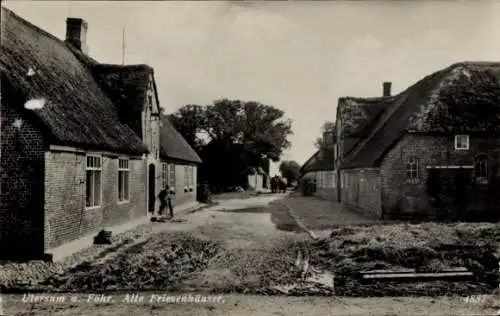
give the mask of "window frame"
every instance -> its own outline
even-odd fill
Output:
[[[163,187],[167,187],[165,186],[169,184],[169,174],[168,163],[164,162],[161,163],[162,171],[162,183]]]
[[[419,159],[416,157],[410,157],[407,161],[405,170],[406,172],[406,182],[409,183],[416,184],[414,183],[419,183],[420,179],[419,164]]]
[[[184,189],[186,193],[189,187],[189,167],[188,165],[184,165]]]
[[[474,178],[476,182],[476,183],[483,184],[488,184],[489,173],[488,170],[488,156],[484,154],[480,154],[475,157],[474,162]],[[482,166],[477,164],[482,162],[484,162],[484,167],[483,165],[484,171],[484,176],[478,176],[478,166],[480,167]],[[483,159],[480,158],[485,158]]]
[[[85,192],[85,208],[86,210],[99,208],[102,207],[103,201],[102,169],[103,159],[102,154],[90,153],[86,155],[85,181],[86,185]],[[87,197],[88,191],[87,193],[88,183],[87,179],[89,170],[92,175],[92,180],[91,191],[92,197],[90,205],[86,204],[89,199],[90,201],[90,197]],[[98,191],[95,190],[95,173],[99,171],[99,182],[100,190]],[[95,193],[99,191],[99,203],[95,205]]]
[[[175,164],[171,163],[169,163],[168,166],[168,182],[170,189],[174,189],[175,191],[176,185],[176,171]]]
[[[131,161],[126,157],[122,157],[118,158],[118,168],[117,189],[117,198],[118,204],[121,204],[130,202],[131,189],[130,186],[130,165],[129,161]],[[120,177],[121,173],[125,173],[126,175],[126,186],[127,190],[122,192],[126,193],[123,198],[124,199],[121,199],[120,194],[122,188],[120,186]],[[122,162],[126,162],[126,167],[121,166],[120,163]],[[126,194],[126,199],[125,197]]]
[[[458,134],[460,135],[455,135],[454,140],[454,146],[455,150],[464,151],[469,150],[470,148],[470,138],[468,134]],[[466,139],[466,146],[460,147],[458,146],[460,141],[459,141],[463,136],[465,141]]]

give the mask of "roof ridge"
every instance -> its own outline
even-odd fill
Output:
[[[387,96],[369,97],[363,97],[347,96],[343,96],[338,98],[338,101],[351,100],[380,100],[393,98],[399,94],[395,95]]]

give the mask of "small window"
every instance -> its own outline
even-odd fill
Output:
[[[469,135],[455,135],[455,149],[458,150],[469,150]]]
[[[416,158],[410,158],[407,164],[406,168],[407,176],[407,180],[412,183],[414,183],[418,182],[419,178],[418,171],[418,159]]]
[[[86,174],[86,207],[89,208],[97,207],[101,205],[102,177],[102,157],[95,155],[87,155]]]
[[[148,106],[150,111],[154,110],[153,109],[153,97],[150,95],[148,95]]]
[[[479,183],[487,184],[488,182],[488,157],[485,155],[480,155],[476,157],[475,164],[475,174],[476,182]]]
[[[344,173],[345,178],[344,180],[344,184],[345,188],[348,188],[349,186],[348,180],[349,182],[348,174],[346,173]]]
[[[194,187],[195,183],[194,182],[194,170],[195,172],[194,166],[190,166],[190,186],[193,187]]]
[[[168,186],[168,164],[166,163],[162,163],[162,183],[164,188],[167,184]]]
[[[175,188],[176,180],[175,166],[174,164],[170,164],[168,165],[169,171],[169,187],[173,189]]]
[[[184,185],[186,188],[189,184],[189,170],[188,166],[184,166]]]
[[[118,170],[118,201],[121,202],[125,202],[130,200],[130,175],[129,160],[127,159],[119,159],[118,162],[119,163]]]

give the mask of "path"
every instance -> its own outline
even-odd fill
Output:
[[[297,194],[293,194],[280,201],[285,204],[291,213],[299,223],[304,226],[317,237],[326,237],[332,228],[342,225],[373,223],[380,222],[377,218],[371,217],[332,201],[324,200],[313,197],[302,196]]]

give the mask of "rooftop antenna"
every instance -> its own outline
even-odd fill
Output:
[[[122,65],[126,64],[125,63],[125,47],[126,49],[125,40],[125,28],[123,28],[122,31]]]

